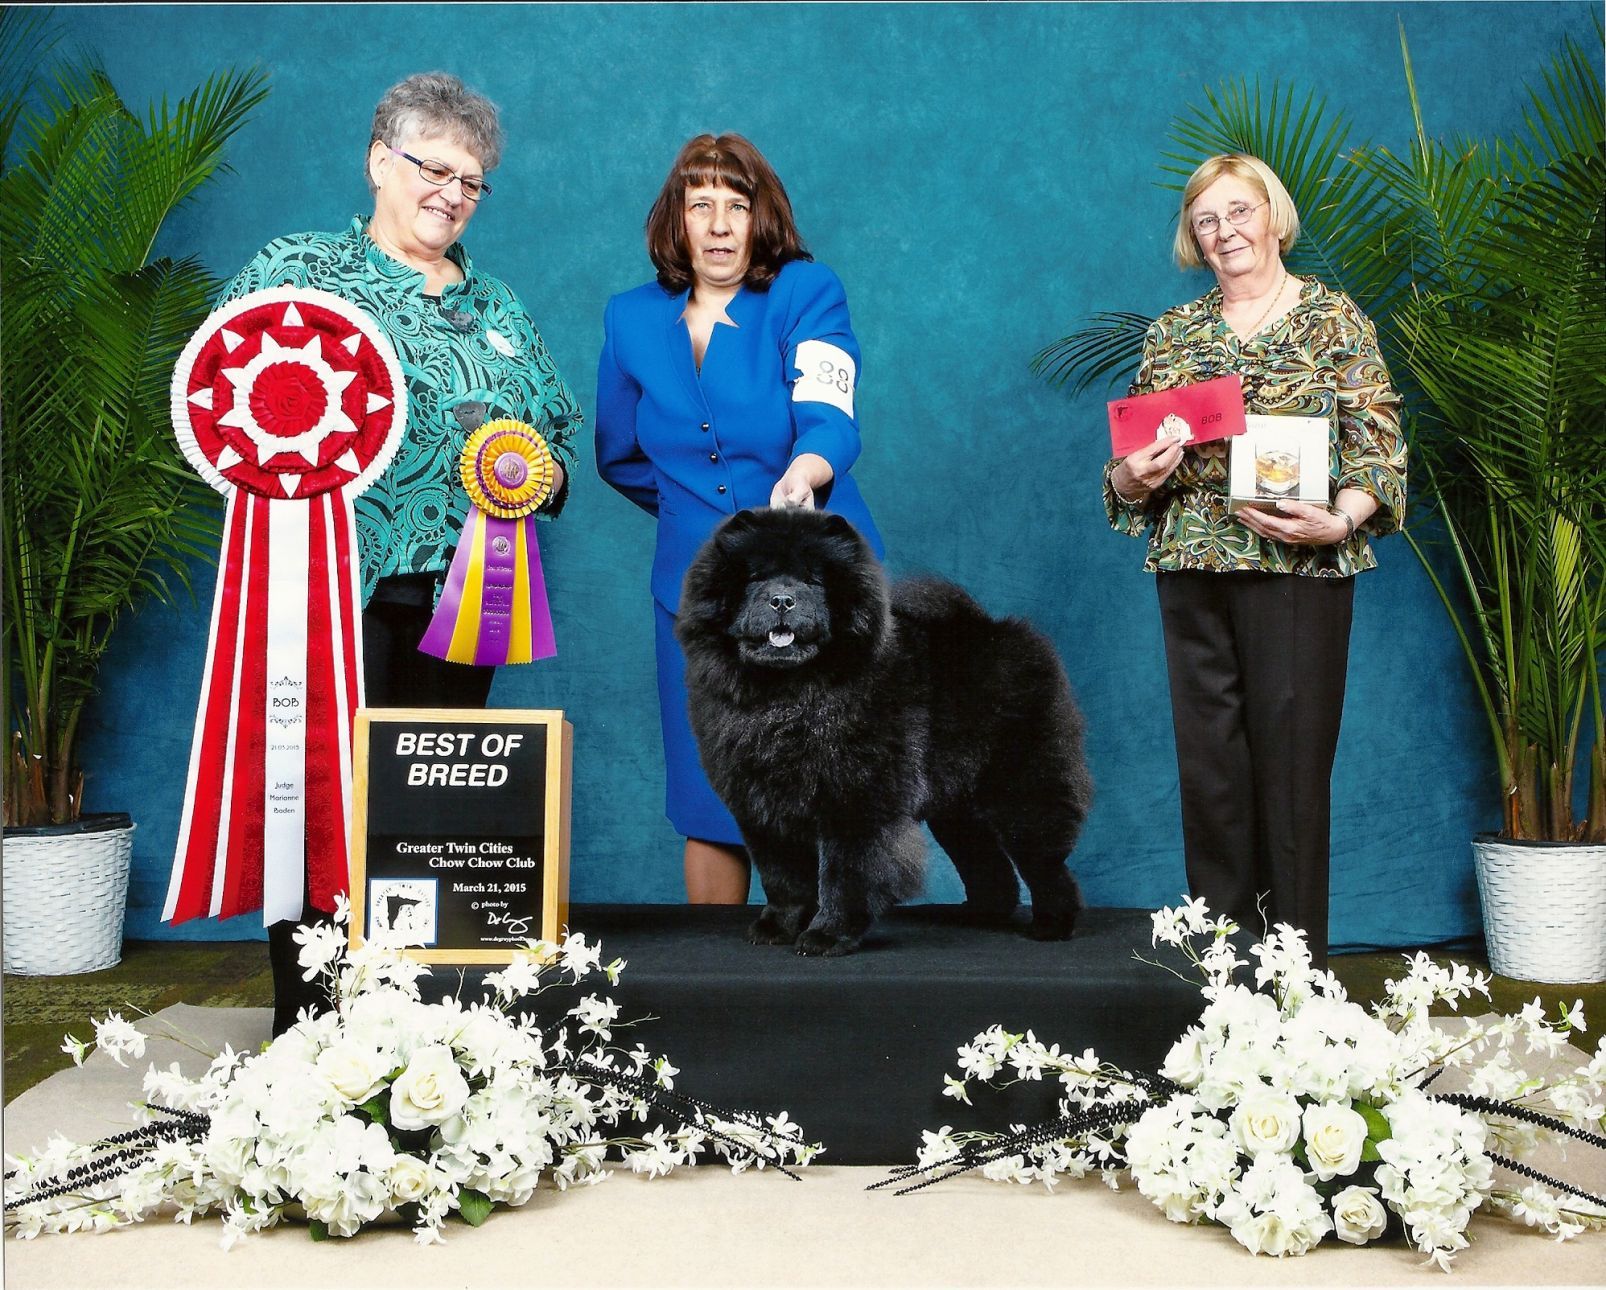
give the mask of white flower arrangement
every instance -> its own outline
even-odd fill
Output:
[[[1475,1211],[1484,1205],[1564,1239],[1606,1224],[1606,1201],[1522,1163],[1541,1143],[1565,1138],[1606,1149],[1606,1040],[1577,1068],[1543,1078],[1521,1068],[1530,1053],[1550,1058],[1586,1027],[1580,1002],[1549,1023],[1537,999],[1518,1015],[1468,1023],[1458,1032],[1432,1024],[1429,1008],[1488,993],[1488,977],[1458,964],[1440,967],[1420,952],[1371,1013],[1351,1002],[1333,974],[1314,970],[1302,932],[1282,924],[1249,952],[1256,962],[1252,985],[1238,980],[1237,926],[1194,900],[1153,915],[1153,942],[1180,948],[1202,980],[1203,1013],[1170,1049],[1157,1075],[1138,1075],[1101,1062],[1091,1049],[1077,1057],[995,1025],[958,1050],[959,1077],[944,1076],[944,1094],[969,1105],[972,1081],[998,1086],[1055,1075],[1061,1085],[1058,1119],[1006,1133],[927,1131],[916,1163],[875,1186],[900,1185],[905,1192],[977,1167],[989,1178],[1024,1184],[1097,1174],[1113,1189],[1124,1171],[1171,1222],[1222,1224],[1252,1254],[1302,1255],[1328,1236],[1363,1246],[1395,1230],[1446,1271]],[[1434,1093],[1433,1081],[1452,1066],[1464,1071],[1467,1093]],[[1496,1165],[1533,1181],[1519,1188],[1495,1184]]]
[[[55,1136],[38,1157],[7,1156],[5,1223],[19,1236],[126,1226],[169,1207],[178,1222],[211,1212],[222,1213],[224,1246],[303,1212],[315,1239],[353,1234],[390,1212],[406,1218],[420,1244],[438,1243],[451,1213],[477,1227],[496,1205],[522,1206],[545,1175],[560,1189],[605,1179],[610,1159],[653,1177],[713,1151],[736,1170],[806,1164],[819,1151],[787,1117],[721,1111],[673,1090],[675,1067],[639,1046],[629,1052],[609,1046],[619,1009],[612,1001],[587,995],[544,1031],[524,1006],[549,986],[574,983],[599,972],[616,984],[623,961],[601,966],[599,946],[571,933],[560,944],[532,940],[506,969],[486,974],[484,1000],[424,1002],[417,982],[430,971],[381,937],[347,950],[348,907],[342,899],[334,924],[297,929],[306,980],[326,979],[334,1008],[299,1022],[253,1057],[225,1048],[197,1079],[153,1066],[145,1075],[141,1126],[114,1138],[82,1145]],[[148,1035],[116,1013],[96,1022],[93,1046],[69,1036],[62,1046],[78,1063],[94,1047],[119,1062],[143,1056]],[[615,1132],[622,1122],[667,1121],[635,1136]]]

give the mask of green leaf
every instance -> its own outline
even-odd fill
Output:
[[[494,1202],[482,1192],[467,1188],[463,1188],[459,1190],[458,1205],[460,1214],[469,1225],[475,1227],[481,1226],[490,1215],[494,1207]]]
[[[1353,1108],[1365,1121],[1367,1128],[1367,1144],[1377,1144],[1392,1137],[1392,1130],[1388,1120],[1381,1110],[1366,1103],[1355,1103]]]
[[[388,1125],[388,1096],[380,1094],[359,1105],[355,1108],[361,1111],[367,1115],[372,1123],[383,1125]]]
[[[330,1234],[328,1224],[322,1220],[310,1219],[308,1223],[310,1239],[315,1242],[321,1242],[329,1239]]]

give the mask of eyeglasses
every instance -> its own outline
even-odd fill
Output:
[[[1249,220],[1255,211],[1268,204],[1269,200],[1252,206],[1240,202],[1230,205],[1226,213],[1226,221],[1234,226],[1241,226]],[[1196,235],[1201,237],[1210,236],[1218,231],[1221,219],[1213,214],[1207,214],[1194,221],[1192,227]]]
[[[443,187],[455,179],[459,182],[464,197],[475,202],[492,192],[492,186],[481,177],[461,175],[440,162],[432,159],[420,159],[399,149],[389,148],[393,154],[415,164],[424,180],[432,185]]]

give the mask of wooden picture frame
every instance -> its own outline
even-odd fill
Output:
[[[573,729],[561,710],[361,708],[354,726],[350,945],[360,945],[373,925],[402,928],[425,941],[405,953],[424,963],[471,966],[508,964],[525,939],[558,940],[567,924]]]

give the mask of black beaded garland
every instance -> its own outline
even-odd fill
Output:
[[[204,1114],[147,1103],[148,1110],[167,1116],[167,1120],[134,1128],[93,1143],[89,1149],[100,1156],[37,1183],[27,1195],[6,1204],[8,1208],[14,1209],[86,1190],[127,1174],[152,1155],[156,1147],[165,1142],[187,1141],[199,1143],[210,1129],[210,1118]],[[20,1171],[12,1170],[4,1174],[7,1181],[17,1176]]]
[[[705,1116],[749,1125],[770,1141],[788,1141],[762,1125],[761,1118],[753,1113],[722,1108],[692,1096],[672,1090],[636,1074],[586,1063],[568,1063],[551,1069],[583,1081],[617,1089],[636,1097],[673,1119],[683,1127],[701,1132],[738,1150],[752,1152],[754,1148],[688,1113],[688,1108]],[[781,1162],[783,1158],[777,1154],[763,1158],[780,1173],[795,1181],[801,1181],[800,1176]]]

